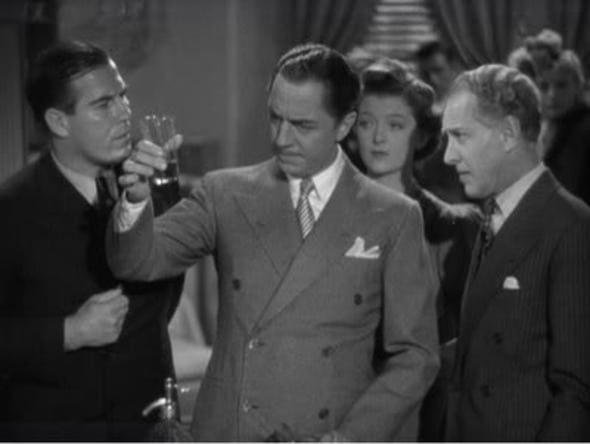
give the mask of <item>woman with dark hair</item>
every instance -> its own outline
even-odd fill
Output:
[[[425,234],[440,282],[437,304],[439,315],[439,338],[442,345],[453,340],[457,335],[461,298],[468,269],[472,246],[478,228],[479,214],[475,207],[468,204],[448,204],[420,186],[414,175],[414,154],[428,145],[436,145],[440,129],[440,119],[431,111],[435,96],[432,88],[413,75],[405,64],[392,59],[382,59],[365,69],[362,75],[362,95],[356,129],[359,152],[367,174],[379,183],[405,194],[419,202],[424,216]],[[442,418],[435,418],[442,413],[443,392],[447,374],[451,369],[451,363],[443,350],[443,360],[439,378],[423,403],[420,422],[420,440],[442,440],[442,436],[438,434]],[[417,439],[418,417],[417,412],[398,439],[410,442]]]

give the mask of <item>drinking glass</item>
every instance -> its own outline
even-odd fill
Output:
[[[166,114],[151,114],[143,117],[140,121],[140,126],[142,137],[161,147],[165,151],[165,155],[167,166],[164,171],[156,170],[151,179],[154,185],[159,186],[179,181],[179,177],[178,154],[177,149],[170,149],[166,147],[166,143],[176,134],[174,116]]]

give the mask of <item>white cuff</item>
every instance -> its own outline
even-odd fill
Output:
[[[119,233],[123,233],[130,230],[135,224],[143,211],[147,205],[148,201],[147,199],[136,203],[132,203],[127,200],[126,192],[124,192],[119,204],[115,209],[115,231]]]

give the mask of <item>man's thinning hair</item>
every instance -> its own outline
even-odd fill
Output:
[[[473,70],[467,71],[459,75],[452,86],[451,95],[465,89],[477,97],[478,109],[481,114],[497,120],[509,116],[516,118],[519,122],[523,136],[528,142],[536,142],[540,131],[541,120],[539,91],[530,78],[516,69],[500,64],[487,64]]]
[[[43,128],[47,129],[44,115],[47,109],[52,108],[59,109],[67,113],[73,113],[76,102],[76,98],[70,88],[70,82],[75,79],[99,67],[108,65],[110,60],[108,53],[101,48],[93,44],[76,41],[58,43],[40,53],[30,69],[26,89],[27,98],[36,120]]]
[[[360,81],[358,77],[340,53],[324,45],[308,43],[296,46],[282,56],[275,67],[269,87],[270,90],[276,78],[279,74],[286,79],[296,83],[305,82],[311,80],[319,82],[325,86],[326,90],[325,105],[328,112],[334,117],[339,120],[357,108],[360,94]]]

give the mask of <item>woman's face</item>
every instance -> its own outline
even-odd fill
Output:
[[[383,95],[374,95],[370,94],[363,97],[359,109],[359,115],[356,125],[356,131],[361,158],[370,176],[376,177],[400,171],[408,159],[410,152],[410,139],[416,126],[416,122],[411,108],[405,99],[401,96]]]
[[[580,100],[582,93],[582,88],[573,73],[558,67],[548,72],[540,79],[539,88],[541,92],[544,117],[553,118],[557,118],[562,116],[574,108]]]

